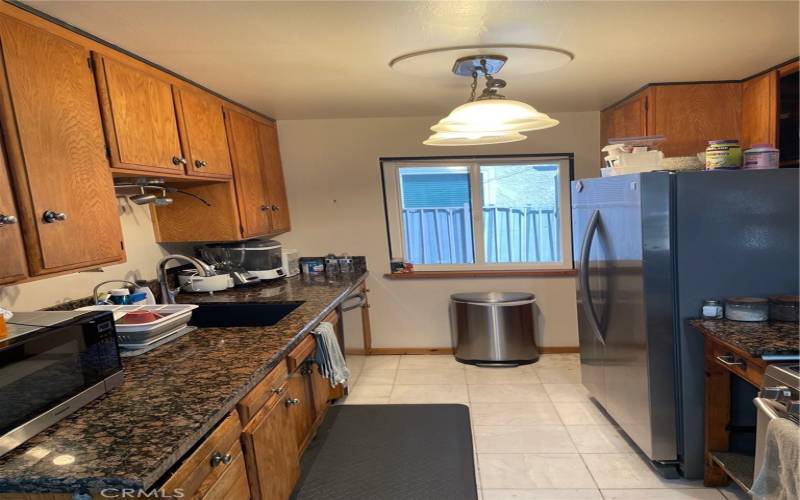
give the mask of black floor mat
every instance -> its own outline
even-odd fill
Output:
[[[469,410],[465,405],[443,404],[439,405],[344,405],[332,407],[302,458],[301,477],[291,498],[298,500],[477,500]]]

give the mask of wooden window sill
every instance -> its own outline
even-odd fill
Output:
[[[479,278],[502,277],[571,277],[577,274],[574,269],[558,269],[548,270],[538,269],[536,270],[483,270],[461,271],[416,271],[400,273],[388,273],[383,275],[385,279],[399,280],[416,279],[436,279],[459,278]]]

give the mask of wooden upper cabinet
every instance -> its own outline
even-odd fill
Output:
[[[222,103],[212,95],[199,91],[186,88],[175,88],[174,93],[178,111],[178,117],[182,139],[188,163],[186,170],[188,175],[192,176],[222,178],[231,178],[230,152],[226,133]]]
[[[262,157],[263,171],[267,193],[267,203],[269,207],[270,233],[277,233],[290,231],[290,223],[289,210],[278,140],[276,125],[259,122],[258,127]]]
[[[777,141],[777,123],[778,119],[777,106],[778,76],[777,71],[772,71],[768,73],[742,82],[741,133],[740,143],[743,149],[749,148],[755,144],[770,144],[774,146]]]
[[[161,173],[182,175],[187,161],[182,151],[171,84],[157,77],[155,73],[137,69],[115,59],[95,54],[94,58],[100,98],[108,143],[110,148],[112,167],[122,170],[150,173]]]
[[[2,15],[0,19],[0,38],[5,75],[0,84],[2,122],[31,273],[35,275],[120,261],[124,260],[120,221],[107,159],[95,85],[86,48],[44,30]]]
[[[650,88],[651,94],[648,103],[648,134],[663,135],[667,138],[658,147],[666,157],[681,156],[693,156],[697,153],[705,151],[708,141],[723,139],[738,139],[740,135],[741,111],[741,85],[737,83],[703,83],[699,84],[682,84],[656,85]]]
[[[258,123],[247,116],[232,110],[226,110],[226,116],[233,163],[235,185],[239,212],[242,225],[242,237],[247,238],[264,235],[270,233],[270,226],[268,198],[262,156],[259,139]]]
[[[603,112],[601,116],[601,145],[605,146],[609,139],[617,138],[643,136],[647,135],[648,90],[646,90]]]
[[[18,220],[19,218],[15,205],[8,173],[5,163],[5,155],[0,149],[0,255],[4,256],[0,260],[0,284],[6,284],[21,280],[27,277],[27,269],[22,236]]]

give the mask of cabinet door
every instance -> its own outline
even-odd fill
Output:
[[[315,419],[314,408],[313,391],[311,385],[310,369],[304,365],[296,372],[291,375],[289,379],[287,392],[289,400],[293,402],[290,406],[290,415],[295,433],[296,445],[301,455],[311,437],[310,435]]]
[[[269,234],[269,219],[267,211],[267,194],[263,173],[258,130],[256,121],[240,113],[228,109],[226,113],[233,164],[235,185],[240,217],[242,222],[242,236],[246,238]]]
[[[602,147],[607,144],[609,139],[617,138],[642,136],[647,135],[647,115],[648,91],[645,90],[622,103],[614,107],[603,112],[601,116],[601,137]]]
[[[226,134],[222,104],[217,98],[203,92],[184,88],[175,90],[176,101],[180,111],[178,117],[182,132],[181,136],[187,156],[187,174],[191,176],[222,178],[231,178],[231,172],[230,153]]]
[[[148,73],[136,69],[114,59],[95,55],[95,63],[98,69],[98,80],[107,136],[111,151],[113,167],[126,170],[183,175],[185,161],[181,147],[171,85]]]
[[[0,253],[3,257],[0,261],[0,285],[24,279],[27,273],[27,269],[22,238],[8,172],[6,168],[4,152],[0,148]]]
[[[742,119],[741,145],[743,149],[749,148],[755,144],[768,144],[775,145],[777,140],[776,131],[778,118],[777,107],[777,90],[778,86],[777,71],[772,71],[758,77],[742,82],[742,109],[741,113]]]
[[[261,500],[285,500],[289,497],[299,476],[299,466],[297,449],[290,416],[292,410],[291,405],[286,404],[286,398],[276,398],[275,403],[267,405],[257,413],[241,434],[248,474],[250,480],[252,497]]]
[[[321,375],[319,365],[315,364],[311,367],[311,373],[310,375],[312,387],[314,406],[314,413],[316,419],[320,418],[327,410],[331,396],[332,388],[328,379]]]
[[[261,151],[267,194],[267,203],[269,207],[270,223],[270,233],[286,232],[290,230],[290,224],[289,211],[284,178],[281,160],[276,126],[272,124],[258,123]]]
[[[652,97],[649,104],[648,120],[653,126],[648,128],[652,134],[664,135],[666,139],[659,147],[667,157],[676,156],[691,156],[706,149],[708,141],[722,139],[737,139],[740,133],[741,105],[741,83],[716,83],[712,84],[686,84],[653,86]]]
[[[34,27],[0,15],[0,34],[6,77],[0,85],[3,94],[2,119],[9,152],[32,275],[124,260],[119,216],[106,156],[96,91],[86,48]]]

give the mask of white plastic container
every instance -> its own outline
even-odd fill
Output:
[[[779,168],[779,150],[768,144],[756,144],[751,148],[744,151],[743,169],[770,169]]]

